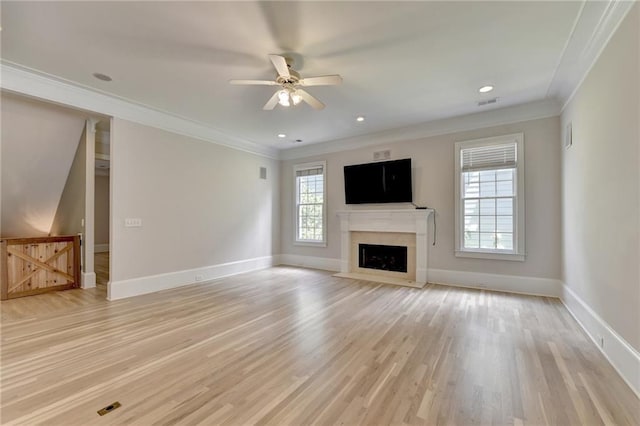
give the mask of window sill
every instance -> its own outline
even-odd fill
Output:
[[[319,242],[313,241],[294,241],[293,245],[296,246],[318,247],[327,247],[327,245],[326,241],[317,241]]]
[[[495,253],[487,252],[465,251],[456,251],[455,254],[456,257],[471,258],[485,259],[498,260],[519,261],[521,262],[525,261],[525,254],[507,253]]]

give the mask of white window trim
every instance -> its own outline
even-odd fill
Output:
[[[455,143],[454,159],[455,163],[455,257],[516,261],[524,261],[526,256],[525,249],[525,189],[524,173],[525,169],[524,146],[524,133],[517,133],[493,137],[463,141]],[[514,251],[504,251],[484,249],[463,249],[462,239],[463,235],[460,228],[464,222],[463,217],[463,205],[461,201],[462,187],[461,176],[460,153],[463,148],[471,148],[477,146],[497,145],[516,141],[517,146],[516,191],[517,206],[514,218],[515,223]]]
[[[327,243],[327,195],[326,176],[327,172],[326,167],[326,161],[316,161],[318,162],[313,162],[298,164],[294,165],[293,170],[294,196],[293,204],[294,210],[293,220],[294,232],[294,246],[326,247]],[[321,167],[323,171],[323,214],[323,236],[321,241],[298,240],[298,200],[299,198],[297,180],[297,172],[301,170],[311,169]]]

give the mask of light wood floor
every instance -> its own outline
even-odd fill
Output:
[[[280,267],[112,303],[94,296],[69,296],[53,311],[33,309],[56,297],[50,294],[2,302],[2,424],[234,424],[536,424],[640,424],[640,403],[557,300],[429,285],[423,290],[335,278],[326,272]],[[123,406],[101,418],[95,411],[118,400]],[[98,294],[95,289],[64,292]]]
[[[96,286],[102,288],[106,293],[106,288],[109,281],[109,267],[110,257],[109,252],[102,252],[100,253],[95,253],[94,258],[94,267],[96,275]]]

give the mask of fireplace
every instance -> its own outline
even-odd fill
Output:
[[[407,273],[407,246],[380,245],[376,244],[359,244],[359,267],[363,268]]]
[[[366,210],[354,210],[338,212],[341,223],[341,257],[340,272],[336,276],[341,277],[421,288],[426,284],[427,280],[429,230],[427,224],[428,217],[434,212],[430,209]],[[365,250],[363,255],[362,250],[363,245]]]

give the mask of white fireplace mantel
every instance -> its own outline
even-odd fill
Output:
[[[416,235],[416,283],[421,287],[427,283],[428,251],[428,218],[433,213],[433,209],[395,209],[393,210],[359,210],[339,211],[336,215],[340,218],[341,230],[341,273],[350,273],[352,269],[350,252],[351,240],[351,232],[357,231],[372,232],[412,233]]]

